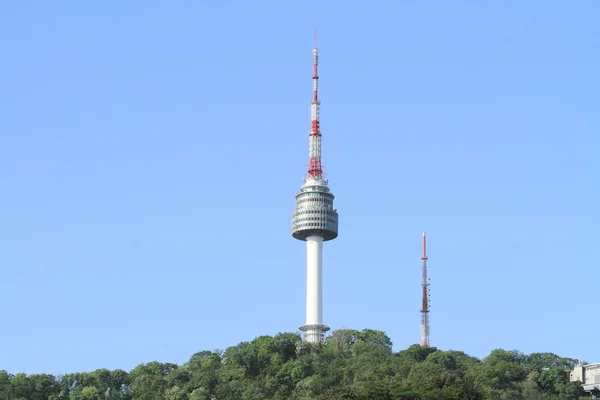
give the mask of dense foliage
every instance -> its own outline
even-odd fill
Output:
[[[118,399],[163,400],[247,400],[262,399],[319,400],[388,400],[434,399],[438,400],[521,399],[533,400],[538,399],[578,399],[585,394],[577,383],[567,383],[565,370],[574,366],[575,360],[560,357],[551,353],[537,353],[525,355],[516,351],[495,350],[482,361],[459,351],[444,351],[414,345],[405,350],[393,353],[391,340],[381,331],[369,330],[338,330],[333,333],[324,345],[310,345],[302,342],[299,335],[288,333],[259,337],[251,342],[243,342],[224,351],[204,351],[196,353],[183,365],[155,362],[139,365],[131,371],[100,369],[89,373],[81,372],[56,377],[48,374],[12,375],[0,370],[0,400],[113,400]]]

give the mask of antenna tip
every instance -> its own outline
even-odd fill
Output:
[[[317,49],[317,30],[315,27],[314,34],[314,48]]]
[[[426,237],[426,233],[424,230],[422,233],[423,238],[424,237]]]

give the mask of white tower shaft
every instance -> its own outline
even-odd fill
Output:
[[[322,341],[323,310],[322,293],[322,265],[323,243],[323,237],[319,236],[310,236],[306,239],[307,243],[307,281],[306,314],[306,340],[309,342],[318,342]]]

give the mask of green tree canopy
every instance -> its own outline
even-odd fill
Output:
[[[518,399],[529,400],[576,400],[585,395],[580,384],[568,382],[566,371],[575,365],[575,360],[550,353],[527,354],[497,348],[482,360],[454,350],[447,351],[414,345],[397,352],[392,351],[392,341],[384,332],[370,329],[360,330],[345,329],[332,332],[325,344],[303,343],[299,334],[281,333],[274,336],[261,336],[223,350],[199,351],[181,366],[172,363],[152,362],[138,365],[132,371],[99,369],[92,372],[75,372],[61,376],[0,372],[0,400],[252,400],[265,399],[288,400],[488,400]]]

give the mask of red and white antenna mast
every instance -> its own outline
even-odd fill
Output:
[[[318,57],[317,32],[315,28],[314,38],[313,59],[313,97],[311,103],[311,131],[309,137],[309,155],[308,176],[314,178],[323,178],[323,172],[321,162],[321,143],[320,120],[320,102],[318,98]]]
[[[429,296],[429,286],[427,274],[427,261],[428,259],[426,247],[426,234],[424,231],[422,234],[422,258],[421,256],[422,264],[422,307],[421,312],[422,316],[421,323],[421,346],[425,347],[429,347],[429,313],[430,309]]]

